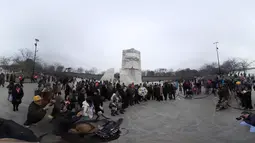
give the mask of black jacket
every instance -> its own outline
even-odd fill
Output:
[[[9,138],[16,139],[24,141],[33,142],[37,142],[40,140],[36,136],[30,129],[26,128],[11,120],[7,120],[2,118],[0,118],[0,138]]]
[[[14,87],[12,91],[12,102],[15,103],[19,103],[20,104],[22,99],[24,95],[23,90],[21,87],[19,92],[18,92],[15,87]]]
[[[33,102],[29,105],[28,109],[27,118],[27,122],[30,124],[36,123],[43,119],[46,114],[46,111],[44,110],[43,109],[40,105],[38,105]]]

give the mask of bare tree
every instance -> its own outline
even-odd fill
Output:
[[[199,72],[196,70],[188,68],[184,69],[180,69],[178,70],[174,73],[177,78],[180,79],[189,79],[194,78],[194,77],[199,75]]]
[[[241,69],[241,63],[235,58],[231,58],[233,59],[228,59],[226,62],[225,60],[221,66],[222,72],[228,74],[234,74],[237,70]]]
[[[245,74],[247,70],[252,67],[252,63],[253,65],[255,61],[249,61],[245,59],[240,59],[239,63],[242,71],[243,71]]]
[[[50,72],[55,72],[55,66],[54,65],[50,65],[47,67],[47,71]]]
[[[97,68],[94,67],[89,70],[90,72],[90,74],[96,74],[97,72]]]
[[[3,69],[8,70],[11,60],[11,58],[10,57],[6,57],[2,56],[4,57],[0,57],[0,65],[1,65]]]
[[[168,69],[166,72],[166,76],[174,76],[175,74],[174,70],[172,69]]]
[[[219,72],[218,68],[217,63],[214,62],[210,64],[206,64],[201,67],[199,71],[201,75],[213,75],[219,73]]]
[[[165,76],[167,71],[167,69],[165,68],[158,68],[160,69],[156,69],[154,72],[156,76]]]
[[[24,48],[26,49],[19,49],[19,54],[21,57],[22,61],[24,61],[28,59],[33,59],[33,53],[30,49]]]
[[[33,53],[30,49],[24,48],[26,49],[19,49],[19,53],[15,54],[15,55],[12,60],[13,60],[13,62],[18,64],[27,60],[28,59],[33,59]]]
[[[54,65],[55,67],[56,72],[63,72],[64,68],[64,66],[58,63],[57,63]]]
[[[84,71],[85,70],[81,67],[80,66],[77,70],[78,73],[83,73]]]

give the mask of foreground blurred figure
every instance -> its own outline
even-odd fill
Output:
[[[7,120],[2,118],[0,118],[0,142],[7,142],[5,143],[12,142],[24,142],[22,143],[31,142],[40,142],[40,141],[43,136],[39,137],[36,136],[30,129],[26,128],[11,120]]]

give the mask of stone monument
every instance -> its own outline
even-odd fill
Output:
[[[101,81],[106,81],[106,80],[110,82],[113,82],[114,80],[114,68],[111,68],[107,70],[104,74],[101,79]]]
[[[132,83],[137,84],[138,84],[142,83],[142,79],[141,64],[141,60],[140,53],[139,51],[134,49],[135,48],[130,48],[132,49],[123,50],[122,55],[122,66],[120,72],[120,81],[121,85],[123,83],[126,85],[128,85]]]

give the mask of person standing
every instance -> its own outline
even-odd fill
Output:
[[[164,99],[167,100],[167,96],[169,92],[169,86],[167,82],[164,83],[163,91]]]
[[[23,87],[24,78],[23,75],[20,75],[19,78],[21,88],[22,87]]]
[[[245,87],[243,91],[243,95],[244,107],[246,110],[248,109],[252,110],[250,109],[253,109],[251,96],[252,94],[252,90],[251,92],[252,88],[251,85],[247,83],[246,82]]]
[[[21,104],[22,99],[24,95],[22,87],[18,84],[16,84],[13,89],[12,92],[12,97],[13,111],[18,111],[19,104]]]
[[[9,82],[10,81],[9,77],[9,73],[7,73],[6,76],[6,81]]]
[[[1,73],[0,76],[0,86],[4,87],[5,81],[5,77],[4,73]]]
[[[170,93],[169,97],[171,101],[171,99],[175,100],[176,98],[175,93],[176,95],[176,87],[172,84],[170,84]]]
[[[9,76],[9,81],[15,83],[15,81],[16,77],[14,73],[11,73]]]
[[[12,92],[14,87],[14,83],[12,82],[11,81],[7,87],[8,89],[8,99],[11,103],[12,101]]]

